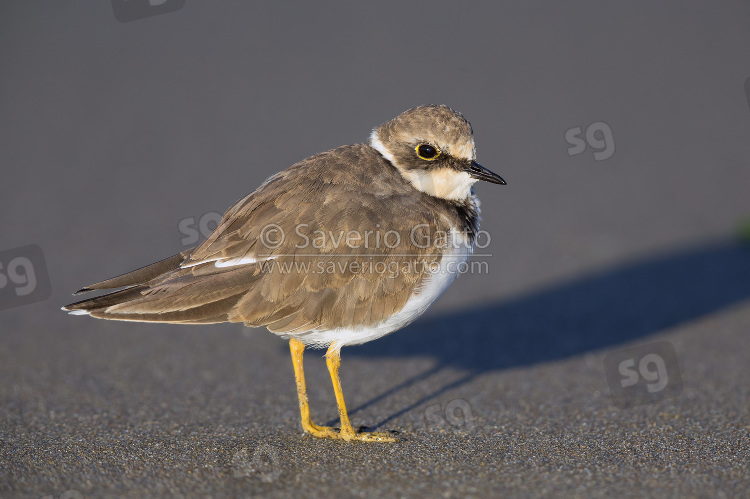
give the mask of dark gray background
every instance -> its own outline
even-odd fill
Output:
[[[484,497],[489,493],[523,496],[745,495],[750,487],[749,391],[750,250],[736,235],[750,215],[750,113],[743,86],[750,75],[750,5],[745,2],[432,2],[308,3],[187,0],[180,10],[125,23],[117,21],[109,1],[3,1],[0,18],[0,252],[35,243],[43,249],[52,297],[0,311],[0,493],[13,497],[303,495]],[[504,176],[509,186],[478,185],[484,228],[491,236],[487,274],[461,276],[424,318],[404,330],[365,346],[343,349],[342,378],[354,424],[401,430],[407,441],[392,446],[320,441],[301,435],[292,370],[285,343],[263,330],[245,330],[238,325],[185,326],[118,323],[68,316],[59,310],[80,287],[182,251],[180,220],[224,210],[272,174],[313,153],[366,139],[372,127],[415,105],[442,102],[462,112],[474,126],[479,162]],[[647,352],[655,340],[672,343],[684,387],[681,395],[622,410],[611,404],[604,355],[631,347]],[[566,130],[604,121],[613,132],[615,154],[595,161],[592,149],[569,157]],[[320,351],[306,356],[313,416],[330,424],[338,414]],[[445,407],[461,407],[464,415],[447,415]]]

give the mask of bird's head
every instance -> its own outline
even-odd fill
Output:
[[[370,145],[398,169],[405,179],[417,189],[433,196],[454,201],[462,201],[471,195],[471,186],[479,179],[505,186],[505,182],[500,176],[481,166],[476,160],[474,140],[471,125],[462,115],[446,106],[430,105],[413,108],[406,111],[395,118],[375,128],[370,136]]]

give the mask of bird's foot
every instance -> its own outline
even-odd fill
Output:
[[[357,432],[352,431],[351,434],[340,437],[349,440],[355,440],[367,442],[398,442],[401,440],[396,437],[397,432],[393,431],[364,431],[366,427],[360,427]]]
[[[338,429],[326,426],[321,426],[310,422],[306,424],[303,423],[303,428],[305,432],[319,438],[339,438],[338,433]]]
[[[394,436],[397,432],[385,431],[380,431],[372,432],[362,431],[361,427],[359,431],[354,431],[351,427],[342,429],[312,424],[304,425],[304,430],[314,436],[320,438],[328,438],[349,441],[378,442],[397,442],[401,440]]]

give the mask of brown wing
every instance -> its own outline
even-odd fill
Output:
[[[146,268],[136,271],[149,279],[140,282],[130,274],[88,288],[102,288],[107,283],[132,287],[66,307],[70,310],[88,311],[92,316],[118,320],[197,323],[231,321],[266,327],[279,333],[377,324],[402,308],[440,257],[439,248],[425,242],[434,240],[442,231],[448,231],[455,220],[434,218],[433,199],[414,190],[402,180],[399,174],[368,145],[346,146],[308,159],[269,179],[258,190],[229,209],[212,235],[184,258],[166,259],[173,268],[155,276]],[[399,220],[398,227],[387,224],[387,220]]]

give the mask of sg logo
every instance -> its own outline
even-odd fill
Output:
[[[118,21],[123,23],[146,18],[154,16],[179,10],[184,6],[186,0],[111,0],[112,5],[115,17]]]
[[[639,381],[639,374],[646,382],[647,392],[654,393],[662,391],[668,384],[669,378],[664,359],[657,354],[649,353],[642,357],[638,365],[638,371],[634,370],[635,363],[635,359],[626,359],[619,363],[618,369],[620,374],[624,377],[621,381],[621,386],[626,387],[636,385]]]
[[[605,359],[605,369],[614,405],[622,409],[656,401],[665,398],[677,396],[682,393],[682,383],[676,354],[671,343],[663,341],[608,354]]]
[[[222,215],[216,212],[210,212],[203,215],[197,220],[193,217],[182,219],[178,224],[178,230],[182,235],[181,242],[184,247],[198,243],[202,238],[204,239],[208,237],[218,225],[222,219]]]
[[[424,414],[426,423],[428,429],[444,428],[451,427],[462,430],[472,430],[474,427],[474,421],[471,406],[466,400],[460,399],[456,399],[448,402],[442,411],[441,404],[435,404],[426,408]]]
[[[5,309],[45,300],[51,296],[51,287],[42,250],[38,245],[29,245],[0,252],[0,311]]]
[[[584,152],[588,146],[594,149],[593,156],[596,161],[606,160],[614,154],[615,150],[615,145],[612,131],[610,127],[607,123],[599,121],[591,124],[585,129],[585,141],[581,136],[583,132],[582,127],[576,127],[568,129],[565,134],[566,142],[572,146],[568,148],[568,155],[572,156],[580,154]]]

